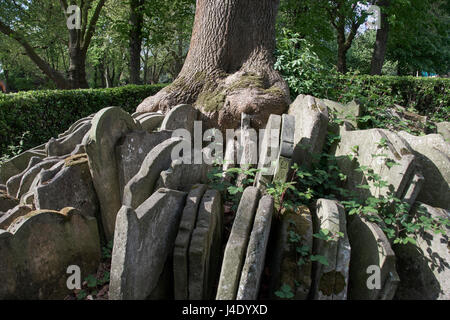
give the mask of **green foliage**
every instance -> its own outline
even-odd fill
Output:
[[[333,87],[333,80],[337,73],[333,68],[322,63],[318,56],[313,50],[312,45],[306,40],[301,38],[299,34],[291,31],[287,29],[283,29],[277,45],[275,69],[279,71],[287,82],[291,90],[291,95],[294,97],[301,93],[307,92],[312,95],[317,96],[328,92],[328,89]]]
[[[128,112],[133,113],[138,104],[147,97],[156,94],[164,85],[130,86],[107,89],[59,90],[30,91],[4,95],[0,95],[0,154],[13,154],[10,146],[17,145],[22,137],[21,148],[25,150],[43,143],[63,132],[78,119],[85,117],[109,106],[119,106]],[[24,136],[25,132],[30,132]]]

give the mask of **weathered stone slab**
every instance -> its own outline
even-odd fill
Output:
[[[161,173],[156,185],[156,189],[162,188],[166,188],[170,189],[183,191],[187,192],[196,184],[205,184],[209,182],[208,173],[213,167],[205,163],[199,164],[186,164],[180,159],[173,161],[169,169],[161,172]]]
[[[406,132],[400,132],[399,135],[406,140],[415,155],[424,179],[423,186],[416,200],[433,206],[450,210],[450,143],[445,142],[442,136],[436,134],[423,136],[413,136]]]
[[[156,113],[146,117],[141,120],[140,121],[143,130],[147,131],[148,132],[152,132],[158,129],[161,125],[165,117],[162,114]]]
[[[138,172],[145,158],[151,150],[159,144],[171,138],[173,132],[169,131],[162,131],[149,133],[145,131],[133,131],[121,139],[116,146],[116,155],[119,177],[120,193],[123,197],[123,190],[126,185]]]
[[[265,195],[259,202],[246,254],[245,262],[241,274],[237,296],[237,300],[257,300],[259,291],[261,278],[264,267],[267,247],[271,228],[272,217],[274,210],[274,200],[271,196]]]
[[[73,132],[66,136],[56,139],[51,139],[46,145],[46,151],[49,156],[62,156],[66,155],[71,154],[77,145],[81,143],[84,137],[91,127],[91,121],[86,121],[88,122],[84,123]]]
[[[265,129],[263,138],[260,143],[259,154],[258,168],[260,171],[256,174],[255,181],[255,186],[259,188],[263,188],[265,184],[267,184],[272,181],[275,170],[275,163],[277,159],[279,152],[279,143],[282,117],[278,115],[270,115]]]
[[[88,159],[86,154],[69,157],[64,160],[64,165],[58,173],[49,180],[41,180],[35,190],[35,202],[36,208],[40,210],[47,209],[58,211],[66,207],[72,207],[78,209],[81,214],[93,217],[98,217],[99,207],[98,199],[94,189],[88,163]]]
[[[74,132],[79,128],[87,123],[90,123],[93,118],[95,114],[93,114],[89,116],[78,120],[71,125],[68,130],[67,130],[63,133],[58,135],[58,138],[61,138],[69,135]],[[44,146],[45,148],[45,145]]]
[[[435,234],[431,231],[423,232],[411,236],[416,240],[416,244],[409,243],[405,245],[398,244],[393,246],[397,259],[397,268],[401,281],[396,292],[395,299],[404,300],[450,300],[450,261],[449,242],[450,226],[446,228],[446,234]],[[421,203],[417,203],[410,214],[417,217],[418,210],[424,210],[429,218],[437,219],[450,219],[450,211],[432,207]]]
[[[21,180],[24,174],[30,170],[33,167],[39,163],[42,162],[42,158],[38,157],[32,157],[30,160],[28,165],[25,170],[18,174],[8,179],[7,184],[6,182],[7,187],[7,191],[10,196],[16,197],[19,189]]]
[[[82,280],[88,275],[96,272],[101,257],[100,244],[96,220],[92,218],[83,216],[73,209],[67,208],[60,212],[48,211],[34,211],[16,220],[6,231],[0,229],[0,280],[2,284],[0,288],[0,299],[62,299],[69,293],[66,282],[68,277],[67,268],[72,265],[80,266]]]
[[[314,155],[319,155],[322,151],[328,130],[328,109],[322,100],[315,98],[311,96],[299,95],[289,108],[288,114],[295,116],[294,152],[292,158],[294,163],[296,163],[301,166],[309,167],[314,160]]]
[[[170,110],[166,115],[161,125],[161,130],[170,130],[185,129],[192,133],[194,129],[194,121],[196,121],[198,116],[198,111],[190,105],[184,104],[175,107]]]
[[[160,288],[170,285],[170,283],[158,284],[169,256],[171,256],[185,202],[186,194],[182,192],[165,189],[161,189],[157,191],[135,210],[129,207],[123,206],[117,215],[116,228],[114,239],[114,246],[112,255],[110,288],[109,295],[112,300],[143,300],[151,296],[153,299],[168,298],[153,294],[154,289],[159,287],[160,292],[165,292]]]
[[[188,194],[181,219],[177,236],[175,242],[173,261],[174,279],[174,292],[176,300],[187,300],[189,297],[189,268],[188,259],[189,257],[188,252],[192,234],[197,220],[198,209],[202,200],[203,195],[207,189],[207,185],[195,185]]]
[[[443,136],[445,141],[449,143],[450,143],[450,122],[442,122],[436,124],[437,129],[437,133],[442,135]]]
[[[222,224],[222,206],[220,193],[216,190],[208,190],[205,193],[200,204],[196,224],[192,236],[189,247],[189,300],[203,300],[212,298],[212,289],[216,286],[219,272],[219,267],[216,262],[220,260]]]
[[[327,258],[328,266],[317,262],[314,263],[315,276],[313,288],[314,299],[319,300],[346,300],[349,280],[349,270],[351,249],[347,233],[345,210],[343,206],[336,201],[323,199],[319,199],[316,204],[317,209],[315,222],[317,232],[327,230],[332,238],[327,241],[320,239],[315,239],[315,255],[319,255]],[[341,237],[340,233],[344,234]]]
[[[285,211],[280,220],[275,220],[274,231],[274,246],[269,253],[270,268],[271,272],[270,291],[273,299],[278,298],[273,294],[285,284],[290,286],[293,290],[294,297],[291,299],[298,300],[307,300],[310,291],[312,282],[312,264],[308,257],[312,254],[313,246],[313,225],[311,213],[306,206],[299,206],[295,211]],[[290,236],[292,232],[300,237],[299,242],[292,242]],[[303,255],[297,251],[297,247],[302,248]],[[302,258],[304,263],[299,267],[298,262]]]
[[[253,187],[249,187],[244,190],[236,215],[228,242],[226,246],[221,271],[216,300],[235,300],[238,290],[240,278],[252,227],[259,200],[260,194],[259,189]]]
[[[345,120],[352,124],[353,127],[356,128],[358,127],[357,122],[357,118],[362,115],[362,110],[359,104],[354,101],[354,100],[344,105],[340,103],[326,99],[324,99],[323,102],[329,109],[335,112],[340,119]]]
[[[32,211],[31,207],[23,205],[18,205],[8,211],[2,216],[0,218],[0,229],[2,229],[6,230],[11,224],[14,220],[27,214],[31,212]]]
[[[174,147],[182,141],[182,138],[174,137],[167,140],[156,146],[145,158],[139,171],[128,183],[124,188],[123,205],[128,206],[132,208],[136,208],[140,205],[153,193],[157,180],[159,177],[161,172],[169,167],[171,163],[171,154]]]
[[[40,162],[31,168],[22,176],[19,188],[16,197],[20,199],[23,195],[30,191],[33,182],[39,173],[43,170],[49,169],[50,168],[62,160],[58,158],[47,158]]]
[[[352,252],[350,264],[350,275],[348,297],[351,300],[391,300],[394,296],[400,280],[396,270],[396,258],[388,239],[379,226],[374,223],[367,221],[359,216],[355,215],[349,222],[348,227],[348,233]],[[373,270],[368,273],[368,268],[374,266],[380,270],[380,280],[381,288],[369,289],[368,284],[369,277],[373,274]]]
[[[397,134],[387,130],[375,129],[356,131],[348,131],[343,127],[341,127],[340,134],[341,140],[335,151],[330,152],[337,157],[337,162],[340,169],[347,177],[345,184],[345,188],[357,194],[361,199],[365,199],[371,195],[375,197],[382,195],[386,195],[392,189],[396,197],[403,199],[405,193],[408,189],[417,171],[415,164],[416,159],[409,147]],[[373,181],[367,181],[363,172],[355,171],[361,166],[365,166],[373,170],[375,174],[380,175],[381,179],[386,182],[391,187],[381,188],[375,186]],[[371,189],[362,189],[357,187],[361,184],[368,184]],[[397,163],[390,168],[387,165],[388,161],[394,161]],[[382,140],[386,143],[386,148],[380,146]]]
[[[138,129],[138,126],[128,113],[117,107],[110,107],[100,110],[94,117],[92,121],[92,127],[89,133],[86,144],[86,151],[88,155],[90,169],[95,190],[99,199],[101,211],[103,228],[105,229],[105,234],[108,240],[112,239],[114,234],[114,227],[116,215],[121,206],[120,188],[119,181],[117,163],[115,152],[115,147],[119,139],[120,139],[130,132]]]
[[[8,195],[2,192],[0,192],[0,212],[1,212],[5,213],[19,204],[19,200]]]
[[[35,156],[36,157],[42,158],[46,157],[46,154],[41,152],[35,151],[26,151],[14,157],[0,166],[0,183],[5,184],[8,180],[10,178],[24,171],[27,167],[31,158]]]

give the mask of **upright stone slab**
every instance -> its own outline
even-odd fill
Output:
[[[84,137],[91,127],[91,122],[89,121],[84,123],[73,132],[66,136],[56,139],[51,139],[46,145],[46,151],[49,156],[62,156],[66,155],[71,154],[77,145],[81,143]]]
[[[224,256],[221,269],[220,277],[216,299],[219,300],[235,300],[237,294],[243,265],[246,255],[247,248],[256,210],[258,205],[260,194],[259,189],[252,187],[247,187],[244,191],[238,208],[231,232],[230,236],[226,245]]]
[[[42,158],[38,157],[32,157],[30,160],[28,165],[25,170],[18,174],[13,176],[14,177],[9,178],[6,184],[7,188],[7,193],[12,196],[16,198],[19,189],[21,180],[24,174],[30,170],[33,167],[39,163],[42,162]]]
[[[417,159],[422,174],[424,178],[423,185],[419,194],[417,197],[417,201],[423,202],[435,207],[442,208],[450,210],[450,143],[446,142],[442,136],[436,134],[423,136],[413,136],[406,132],[400,132],[399,135],[408,142],[407,143],[412,150]]]
[[[195,185],[188,194],[180,223],[179,228],[175,242],[173,261],[174,279],[174,294],[176,300],[187,300],[189,297],[189,253],[189,246],[192,234],[196,225],[198,209],[202,200],[203,195],[207,189],[207,185]]]
[[[290,181],[293,172],[291,168],[292,164],[292,158],[294,150],[294,143],[295,121],[295,117],[291,115],[283,114],[282,118],[282,122],[280,144],[280,148],[276,167],[273,181],[284,182]]]
[[[391,300],[394,296],[400,280],[396,270],[396,258],[388,239],[379,226],[356,215],[349,221],[348,227],[348,231],[352,252],[350,264],[349,300]],[[367,284],[370,276],[374,273],[368,273],[368,268],[373,266],[380,271],[380,279],[381,289],[369,289]]]
[[[272,181],[275,170],[275,163],[277,159],[279,152],[279,140],[280,136],[281,124],[282,117],[278,115],[270,115],[265,129],[263,138],[260,143],[259,154],[258,168],[260,171],[256,174],[255,181],[255,186],[259,188],[263,188],[265,184],[267,184]]]
[[[158,129],[161,125],[164,119],[164,115],[157,113],[153,113],[155,114],[150,115],[147,117],[143,118],[140,122],[143,130],[147,131],[148,132],[152,132]]]
[[[41,162],[34,166],[29,170],[22,176],[19,188],[16,197],[20,199],[25,194],[30,191],[33,182],[40,172],[43,170],[49,169],[62,160],[63,159],[57,158],[46,158]]]
[[[89,116],[78,120],[73,123],[69,128],[69,129],[65,131],[65,132],[58,135],[58,139],[59,138],[65,137],[71,134],[77,130],[81,127],[88,123],[90,123],[93,118],[95,114],[93,114]],[[44,145],[44,150],[45,148],[45,143]]]
[[[198,111],[190,105],[184,104],[175,107],[170,110],[165,117],[161,125],[161,130],[168,130],[185,129],[192,133],[194,128],[194,121],[196,121],[198,116]]]
[[[214,298],[211,296],[213,289],[217,283],[219,270],[216,262],[220,260],[221,240],[222,226],[223,222],[222,215],[222,206],[220,193],[216,190],[207,190],[203,196],[199,209],[196,223],[189,246],[189,300],[204,300]]]
[[[320,155],[324,146],[328,129],[328,120],[329,120],[327,107],[322,101],[311,96],[299,95],[289,108],[288,114],[295,116],[295,126],[294,145],[293,162],[301,166],[309,167],[314,160],[314,155]]]
[[[135,210],[129,207],[123,206],[117,215],[111,266],[111,276],[109,296],[113,300],[143,300],[151,297],[156,299],[169,297],[157,296],[153,292],[157,287],[167,287],[170,283],[158,284],[168,258],[172,255],[174,243],[176,238],[180,219],[185,203],[186,193],[165,189],[160,189]]]
[[[156,189],[161,188],[166,188],[188,192],[194,185],[199,184],[206,184],[209,182],[208,175],[209,171],[212,170],[212,166],[205,163],[199,164],[186,164],[180,159],[173,161],[169,169],[161,172],[161,173],[156,185]]]
[[[145,131],[133,131],[128,134],[119,141],[116,147],[116,156],[118,169],[120,190],[121,196],[123,196],[123,190],[126,185],[138,172],[145,158],[154,147],[172,137],[172,131],[162,131],[149,133]]]
[[[120,139],[130,132],[139,128],[129,114],[117,107],[110,107],[101,110],[95,116],[92,121],[92,127],[90,131],[86,146],[86,151],[88,155],[90,169],[95,190],[99,199],[103,225],[107,239],[112,239],[114,235],[114,227],[117,213],[121,206],[120,187],[118,174],[117,161],[115,153],[115,147],[119,139]]]
[[[31,158],[36,157],[43,158],[47,156],[44,152],[28,150],[16,156],[4,163],[0,167],[0,184],[6,184],[8,179],[24,171],[27,167]]]
[[[416,159],[409,147],[400,136],[393,132],[387,130],[375,129],[356,131],[348,131],[342,126],[340,132],[341,139],[335,150],[330,151],[337,157],[337,163],[340,169],[347,177],[345,184],[345,188],[357,194],[361,199],[365,199],[370,196],[377,197],[381,195],[385,195],[392,189],[396,197],[403,199],[412,182],[417,171],[416,163]],[[363,172],[355,171],[361,166],[365,166],[372,169],[376,175],[377,173],[390,187],[380,188],[375,185],[373,181],[368,181]],[[368,184],[371,189],[362,189],[357,187],[361,184]],[[395,161],[396,165],[388,166],[389,161]],[[384,141],[387,147],[385,148],[380,145]]]
[[[93,185],[88,163],[88,159],[86,154],[68,157],[64,160],[64,164],[59,172],[49,180],[44,180],[41,178],[39,183],[35,189],[35,202],[36,208],[40,210],[45,209],[58,211],[66,207],[72,207],[78,209],[81,214],[93,217],[98,217],[99,209],[99,202]]]
[[[328,234],[331,238],[327,241],[320,239],[315,239],[314,254],[327,258],[328,266],[318,262],[314,263],[315,276],[313,290],[315,300],[346,300],[349,278],[349,270],[351,249],[347,233],[345,210],[343,206],[336,201],[323,199],[319,199],[316,204],[317,210],[315,223],[317,232],[327,230]]]
[[[416,240],[416,244],[409,243],[405,245],[398,244],[393,246],[397,259],[397,270],[401,280],[395,295],[395,299],[402,300],[450,300],[450,258],[449,243],[450,227],[444,227],[446,234],[436,234],[432,231],[422,232],[411,236]],[[419,210],[426,212],[426,216],[435,220],[444,219],[450,219],[450,211],[432,207],[418,202],[410,214],[417,217]]]
[[[293,300],[307,300],[310,291],[312,282],[312,264],[308,257],[312,254],[313,244],[313,227],[312,216],[307,206],[298,206],[295,211],[284,211],[280,219],[274,221],[274,242],[269,254],[269,267],[271,271],[271,278],[269,288],[272,299],[277,299],[275,292],[279,290],[284,284],[288,285],[292,288],[297,288],[293,292],[294,295]],[[292,233],[299,236],[299,242],[290,242]],[[303,258],[301,266],[297,263]],[[297,253],[297,247],[303,250]]]
[[[271,228],[271,224],[274,210],[274,200],[270,195],[265,195],[259,202],[246,254],[245,262],[241,274],[237,296],[237,300],[257,300],[259,291],[261,278],[265,264],[266,252]]]
[[[123,205],[133,208],[136,208],[144,202],[153,193],[156,182],[160,175],[161,171],[165,170],[170,166],[172,159],[172,149],[181,142],[183,138],[175,137],[161,143],[151,150],[145,158],[139,171],[128,183],[124,188],[123,201]]]
[[[323,102],[328,108],[336,113],[339,119],[345,120],[352,124],[354,128],[358,128],[357,122],[357,118],[362,115],[362,110],[359,104],[354,101],[354,100],[344,105],[340,103],[326,99],[324,99]]]
[[[66,208],[60,212],[52,211],[34,211],[18,219],[5,231],[0,229],[0,280],[2,284],[0,288],[0,299],[18,299],[22,300],[35,299],[64,299],[66,295],[70,293],[66,284],[68,277],[67,268],[72,265],[80,266],[82,280],[90,274],[96,273],[101,257],[100,243],[96,220],[90,217],[83,216],[73,209]]]

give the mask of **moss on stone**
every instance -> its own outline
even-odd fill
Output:
[[[320,279],[319,284],[319,291],[321,291],[324,295],[329,296],[336,294],[336,295],[342,292],[345,288],[346,283],[344,277],[341,273],[334,270],[327,273],[324,273]]]
[[[87,154],[83,153],[85,154],[79,154],[70,156],[64,160],[66,168],[67,167],[68,167],[86,163],[88,162],[88,159]]]

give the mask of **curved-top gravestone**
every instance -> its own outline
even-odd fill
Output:
[[[117,141],[131,131],[138,129],[138,126],[130,115],[118,107],[111,107],[100,110],[94,117],[92,121],[92,126],[86,146],[93,183],[99,199],[102,218],[103,226],[107,239],[112,239],[114,234],[114,228],[116,216],[121,206],[120,188],[117,167],[115,148]]]

